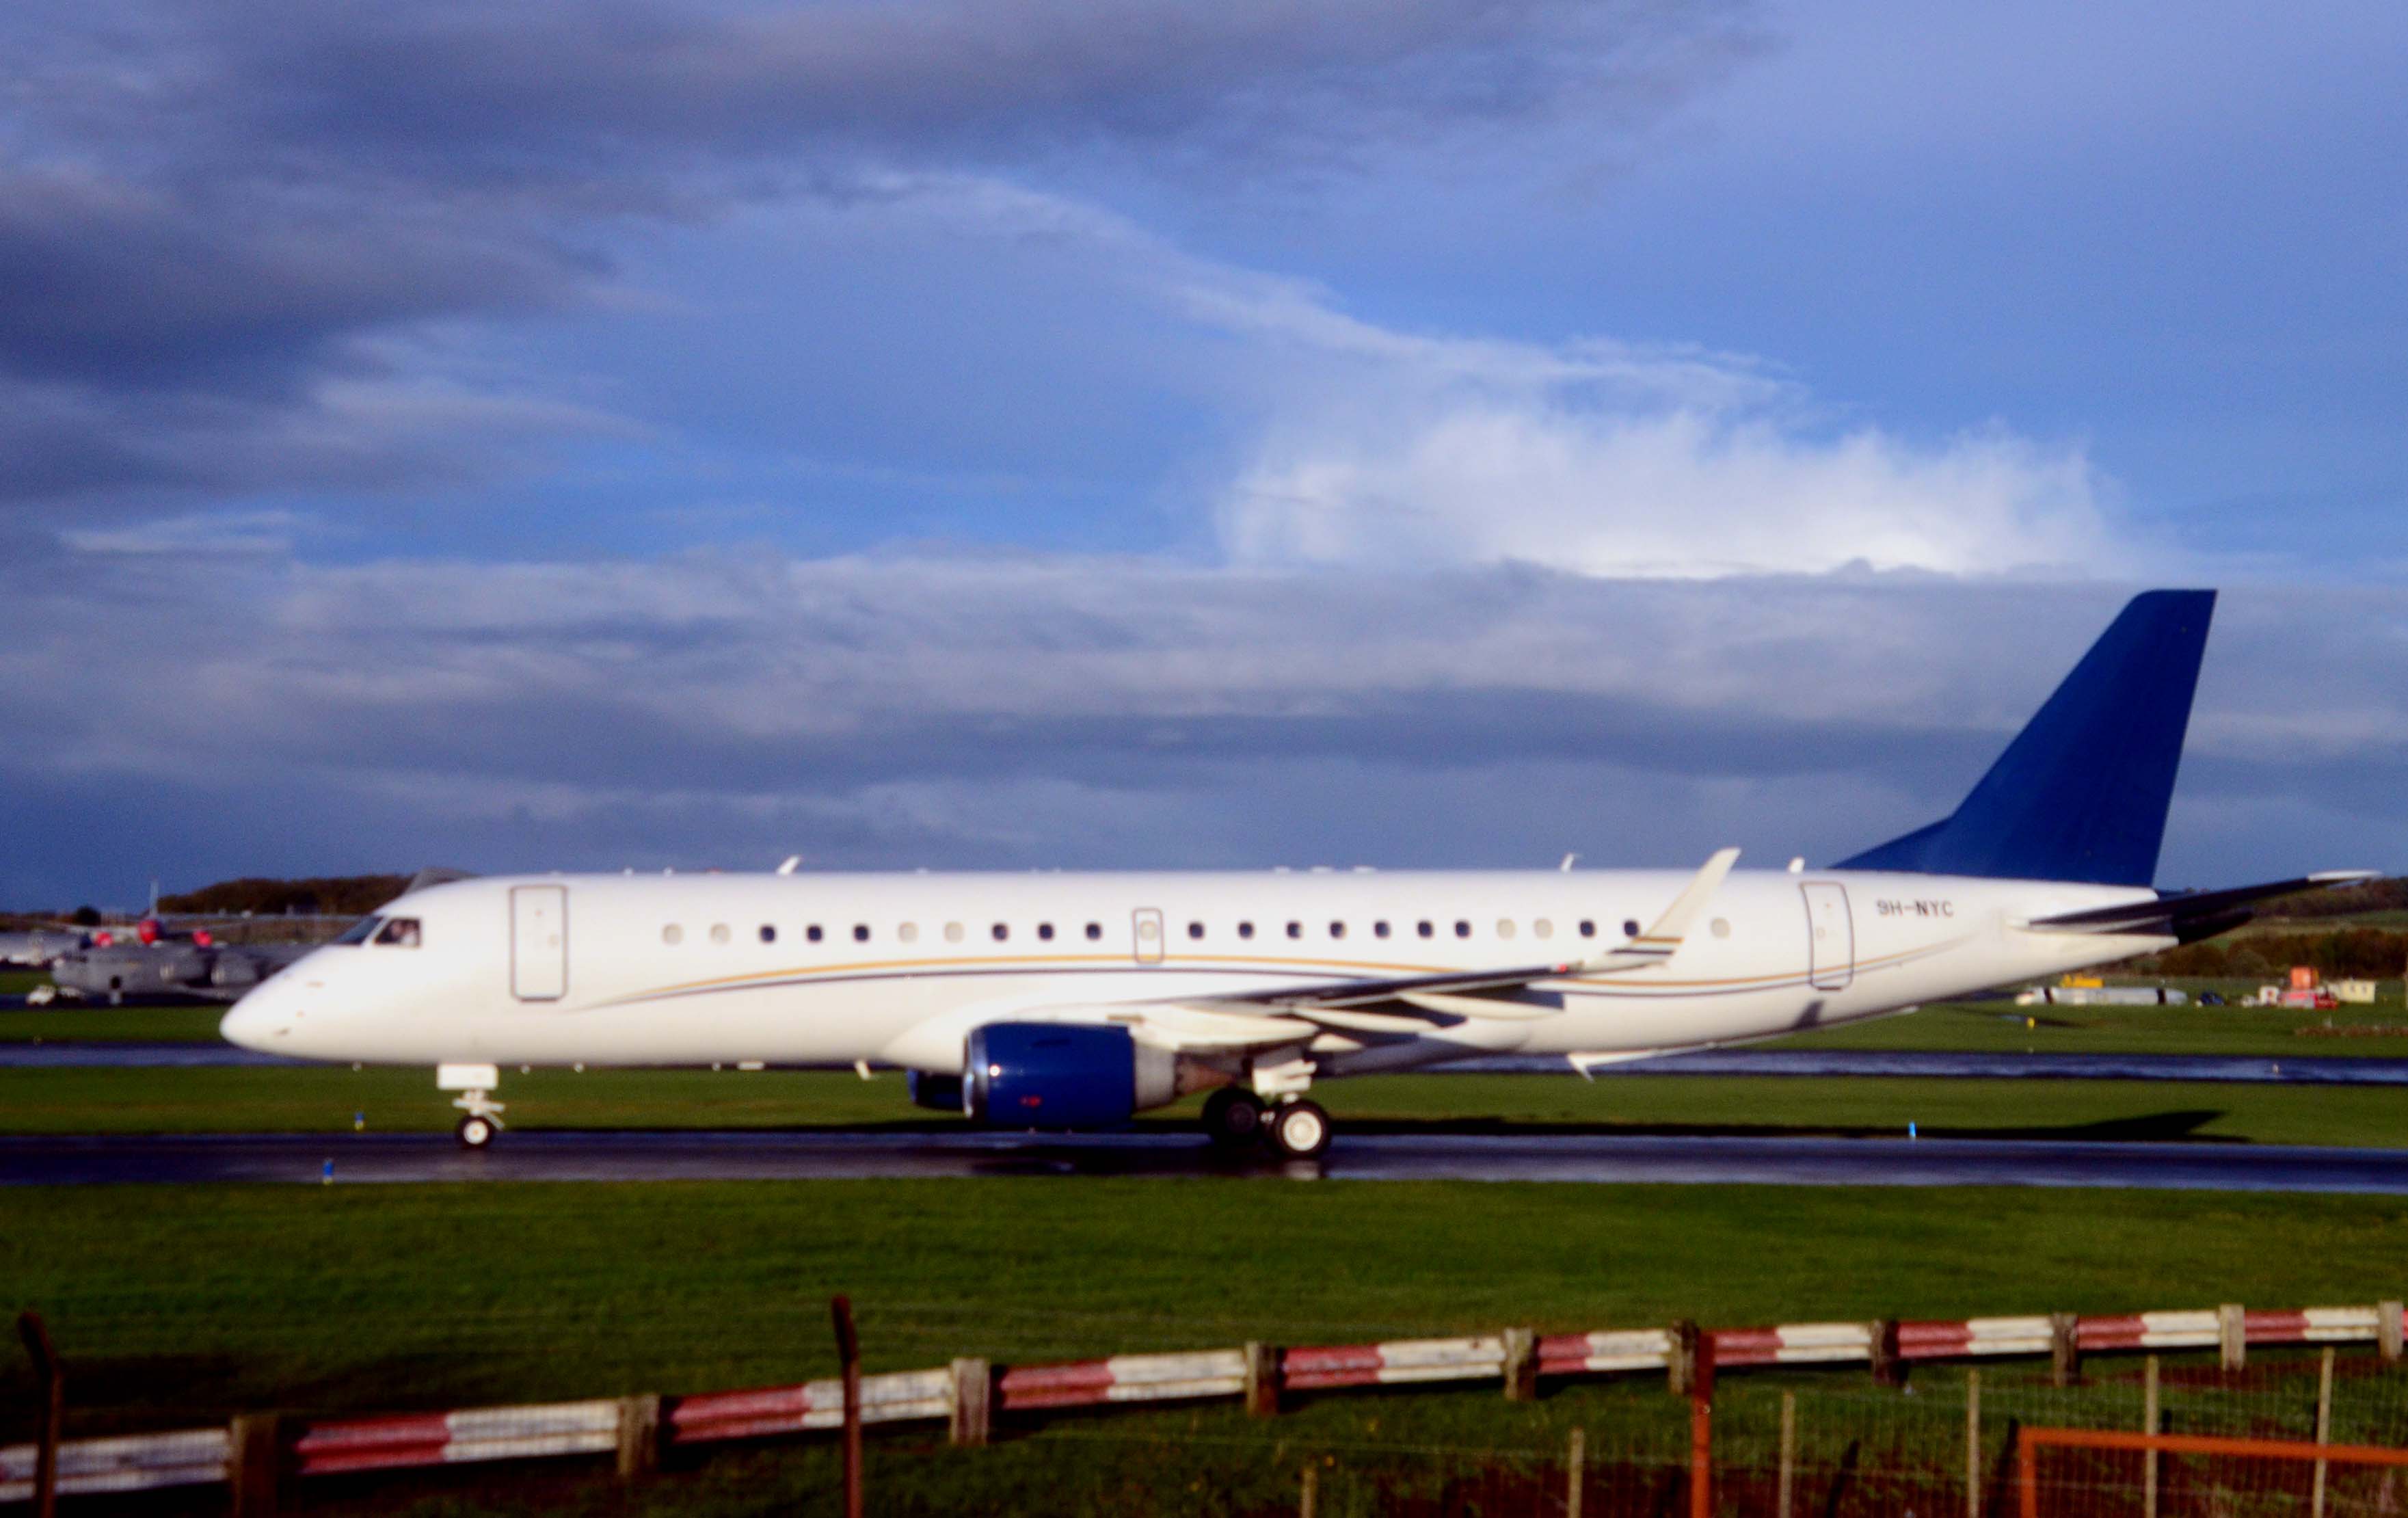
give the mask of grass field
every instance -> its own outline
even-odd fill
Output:
[[[1910,1121],[1925,1135],[2135,1139],[2209,1139],[2389,1147],[2408,1145],[2408,1101],[2397,1089],[2243,1083],[1888,1078],[1603,1077],[1592,1083],[1566,1076],[1406,1075],[1334,1081],[1315,1091],[1344,1128],[1903,1136]],[[424,1070],[327,1068],[0,1069],[0,1133],[351,1132],[356,1116],[370,1131],[442,1132],[458,1118]],[[848,1073],[543,1070],[506,1076],[501,1092],[515,1129],[928,1127],[958,1125],[960,1119],[910,1106],[896,1075],[864,1083]],[[1195,1099],[1140,1119],[1140,1129],[1184,1128],[1198,1103]]]
[[[2397,1296],[2408,1200],[2047,1191],[1520,1186],[1030,1180],[333,1188],[63,1188],[10,1192],[0,1264],[12,1303],[40,1307],[74,1368],[79,1420],[88,1428],[211,1420],[246,1406],[373,1409],[701,1389],[792,1381],[830,1370],[826,1296],[853,1295],[870,1369],[935,1366],[961,1353],[1020,1361],[1241,1342],[1341,1342],[1529,1324],[1545,1330],[1659,1324],[1683,1315],[1713,1323],[2159,1308],[2235,1300],[2275,1306]],[[0,1413],[21,1433],[28,1404],[21,1360],[0,1373]]]
[[[2282,1057],[2286,1055],[2408,1057],[2408,1011],[2394,994],[2381,1003],[2322,1012],[2298,1009],[2180,1006],[2017,1007],[2003,1001],[1944,1003],[1913,1012],[1769,1042],[1757,1047],[1996,1053],[2191,1053]],[[2337,1036],[2328,1029],[2386,1030],[2379,1036]],[[2228,995],[2241,994],[2239,982],[2205,982],[2232,986]]]

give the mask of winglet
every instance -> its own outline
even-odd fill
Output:
[[[1656,922],[1641,936],[1590,961],[1583,969],[1620,968],[1669,959],[1681,945],[1698,913],[1722,883],[1742,853],[1735,846],[1716,852]]]

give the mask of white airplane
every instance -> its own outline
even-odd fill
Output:
[[[1000,1128],[1106,1129],[1200,1089],[1212,1138],[1310,1158],[1328,1146],[1332,1122],[1307,1095],[1315,1081],[1504,1054],[1563,1054],[1573,1068],[1857,1021],[1987,987],[2104,963],[2214,935],[2247,919],[2249,901],[2370,874],[2334,871],[2227,891],[2165,895],[2151,887],[2214,593],[2157,591],[2135,597],[1951,817],[1823,869],[1733,872],[1737,849],[1720,850],[1693,876],[1654,871],[853,874],[559,875],[457,880],[411,892],[243,998],[222,1021],[223,1037],[249,1049],[331,1060],[437,1066],[438,1087],[458,1092],[460,1141],[480,1148],[501,1127],[500,1066],[886,1065],[909,1069],[913,1098]]]

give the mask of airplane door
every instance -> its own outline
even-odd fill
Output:
[[[512,943],[511,972],[513,995],[522,1001],[557,1000],[565,995],[567,981],[566,909],[565,885],[513,886],[510,893]]]
[[[1159,909],[1142,908],[1134,911],[1134,958],[1139,965],[1159,965],[1164,961],[1165,948],[1163,916]]]
[[[1830,991],[1846,988],[1852,981],[1854,953],[1852,913],[1843,885],[1834,882],[1809,882],[1801,885],[1809,925],[1810,984],[1815,989]]]

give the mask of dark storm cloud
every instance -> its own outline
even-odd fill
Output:
[[[18,900],[49,899],[119,856],[93,844],[159,812],[160,867],[207,871],[455,863],[489,868],[759,862],[793,848],[821,866],[1542,862],[1575,848],[1598,862],[1673,863],[1723,843],[1826,860],[1946,812],[2115,611],[2124,593],[2099,587],[1890,581],[1611,582],[1514,568],[1393,576],[1254,575],[1116,559],[685,559],[654,564],[300,566],[266,546],[245,559],[85,551],[0,575],[0,723],[42,738],[0,756],[0,781],[28,818],[5,886]],[[2185,881],[2337,865],[2396,866],[2408,848],[2392,799],[2408,780],[2408,623],[2372,592],[2318,598],[2229,596],[2212,645],[2169,854]]]
[[[978,158],[1102,139],[1151,143],[1195,135],[1220,150],[1279,155],[1344,150],[1416,124],[1512,119],[1564,107],[1639,119],[1762,44],[1726,4],[1570,6],[1548,0],[1344,0],[1302,7],[1265,0],[1147,5],[1024,0],[1009,4],[824,4],[773,7],[617,4],[594,7],[402,6],[358,13],[310,6],[251,8],[223,31],[238,53],[263,60],[262,116],[413,157],[433,147],[451,162],[507,169],[531,161],[600,163],[628,152],[769,152],[802,142],[846,144],[916,157],[932,152]]]
[[[610,282],[610,241],[626,218],[705,218],[739,200],[807,191],[836,193],[857,168],[993,164],[1039,153],[1137,149],[1156,164],[1187,150],[1222,165],[1314,165],[1544,111],[1579,112],[1605,126],[1644,121],[1755,45],[1723,3],[1604,8],[1536,0],[1467,7],[1420,0],[1134,7],[1044,0],[745,7],[673,5],[238,4],[196,7],[120,3],[12,7],[0,33],[12,64],[0,100],[0,399],[36,418],[0,437],[15,498],[57,498],[113,491],[320,483],[322,460],[282,435],[322,405],[316,386],[383,374],[392,361],[367,340],[451,318],[521,315],[590,301]],[[191,424],[171,451],[152,447],[162,393],[229,404],[168,419]]]

